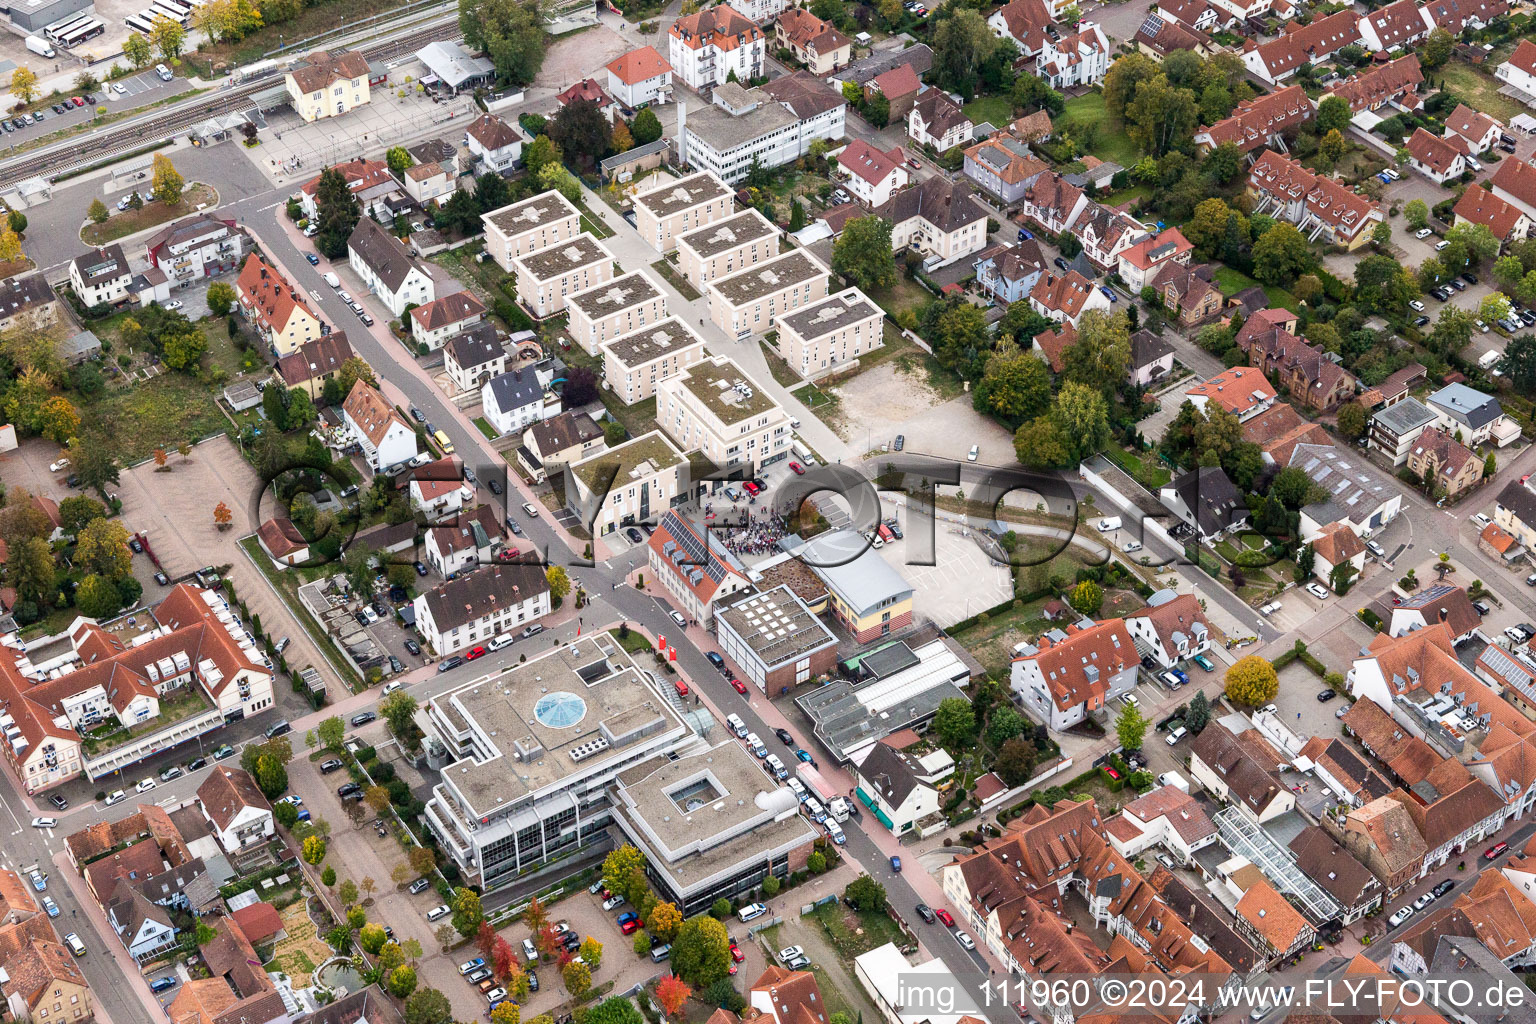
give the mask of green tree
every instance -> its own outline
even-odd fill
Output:
[[[933,69],[941,86],[961,94],[967,101],[976,95],[980,82],[980,70],[990,59],[998,47],[998,39],[978,12],[967,8],[943,19],[933,31],[931,39],[934,52]]]
[[[1075,461],[1101,451],[1108,442],[1110,435],[1108,407],[1103,394],[1097,389],[1075,382],[1067,382],[1061,389],[1051,415],[1067,444],[1070,457]]]
[[[1113,120],[1123,120],[1127,108],[1134,98],[1141,83],[1152,80],[1160,74],[1158,64],[1140,51],[1119,56],[1111,65],[1103,80],[1103,94],[1106,110]]]
[[[1470,340],[1475,329],[1475,319],[1470,312],[1448,304],[1443,306],[1428,339],[1431,346],[1441,355],[1453,355],[1459,352]]]
[[[345,732],[345,723],[339,715],[333,715],[321,721],[316,729],[321,743],[329,750],[339,750],[344,740]]]
[[[896,271],[891,240],[891,222],[883,218],[870,216],[848,221],[834,245],[832,256],[832,270],[863,290],[867,291],[890,286],[896,281]]]
[[[471,889],[461,887],[456,889],[452,905],[453,914],[452,921],[453,926],[462,936],[469,937],[475,933],[484,917],[480,897]]]
[[[1110,395],[1125,381],[1130,361],[1130,333],[1127,316],[1123,313],[1095,309],[1083,313],[1078,324],[1076,342],[1066,348],[1062,355],[1065,378],[1088,387],[1095,387]]]
[[[417,977],[415,969],[408,965],[401,965],[390,972],[387,979],[386,986],[390,993],[397,998],[404,999],[413,993],[417,985]]]
[[[631,133],[637,145],[645,145],[660,139],[663,130],[658,118],[650,108],[646,107],[637,113],[631,125]]]
[[[1446,63],[1454,49],[1455,37],[1447,30],[1437,27],[1431,31],[1419,51],[1422,64],[1427,69],[1439,68]]]
[[[1228,669],[1225,678],[1225,692],[1228,698],[1238,705],[1249,707],[1257,707],[1273,700],[1278,692],[1278,678],[1272,663],[1259,655],[1249,655],[1240,659]]]
[[[999,750],[992,767],[1006,785],[1011,788],[1023,784],[1031,777],[1038,756],[1035,747],[1021,737],[1015,737],[1005,742]]]
[[[608,152],[611,145],[612,126],[607,117],[593,100],[579,99],[564,105],[546,128],[548,136],[561,147],[563,153],[585,167],[591,167]]]
[[[175,325],[161,333],[159,340],[165,364],[173,369],[186,370],[196,367],[208,347],[208,341],[201,327],[192,323],[185,322]]]
[[[1330,132],[1347,130],[1354,114],[1347,101],[1340,96],[1329,95],[1322,100],[1317,109],[1316,116],[1316,123],[1319,134],[1325,135]]]
[[[87,215],[92,222],[98,224],[104,223],[110,216],[110,212],[100,198],[94,198],[88,208]]]
[[[630,998],[614,996],[588,1010],[584,1024],[643,1024],[644,1019]]]
[[[988,744],[993,747],[999,747],[1009,739],[1022,734],[1026,727],[1026,722],[1012,707],[1004,705],[993,711],[987,723],[986,736]]]
[[[1140,750],[1149,723],[1135,705],[1125,704],[1121,709],[1116,719],[1115,729],[1119,743],[1126,750]]]
[[[369,955],[376,955],[387,941],[387,937],[382,926],[376,923],[371,923],[364,926],[359,933],[359,944]]]
[[[542,168],[537,177],[539,185],[544,189],[557,191],[573,203],[577,202],[581,196],[580,184],[564,166],[559,164],[548,164]]]
[[[108,578],[92,573],[84,577],[80,582],[75,593],[75,605],[82,615],[97,619],[109,619],[122,607],[122,600],[116,584]]]
[[[950,697],[941,701],[936,711],[932,726],[939,739],[945,747],[958,750],[964,748],[973,741],[976,727],[975,713],[970,701],[959,697]]]
[[[136,32],[130,32],[123,45],[123,52],[134,68],[144,68],[153,60],[153,49],[149,41],[141,33]]]
[[[861,875],[848,884],[843,893],[844,902],[857,909],[877,914],[885,912],[888,900],[885,887],[867,875]]]
[[[1312,256],[1306,239],[1297,228],[1288,223],[1278,222],[1255,241],[1252,250],[1254,274],[1261,282],[1282,286],[1289,283],[1312,266]]]
[[[1347,150],[1348,144],[1339,129],[1334,129],[1327,132],[1319,142],[1318,152],[1331,166],[1341,159]]]
[[[1484,224],[1465,221],[1455,225],[1447,231],[1445,238],[1452,246],[1462,245],[1466,247],[1468,257],[1476,264],[1486,263],[1496,258],[1501,248],[1501,243],[1488,226]]]
[[[339,259],[347,254],[347,242],[361,215],[360,205],[341,173],[333,167],[327,167],[320,173],[316,186],[315,202],[317,234],[315,238],[317,249],[329,259]]]
[[[1049,371],[1044,362],[1006,336],[987,359],[986,368],[974,392],[973,405],[977,411],[993,415],[1007,423],[1018,423],[1038,416],[1049,410],[1051,399],[1051,384]]]
[[[461,32],[469,49],[487,52],[499,81],[504,84],[523,85],[531,84],[542,66],[546,48],[543,16],[537,0],[459,0],[459,16]]]
[[[415,164],[415,159],[404,146],[395,146],[389,148],[386,153],[386,163],[392,173],[399,176]]]
[[[107,513],[105,506],[100,502],[88,496],[78,495],[63,499],[59,504],[59,512],[60,524],[67,536],[77,536],[82,528],[94,520],[105,518]]]
[[[1536,393],[1536,338],[1528,333],[1518,335],[1511,340],[1506,347],[1501,369],[1516,392],[1527,395]]]
[[[1340,433],[1348,439],[1355,439],[1363,436],[1368,422],[1368,413],[1364,406],[1358,401],[1351,401],[1340,407],[1337,414],[1337,422]]]
[[[561,969],[562,979],[569,993],[575,998],[579,1000],[591,989],[592,973],[589,967],[583,963],[573,960],[564,964]]]
[[[407,735],[413,724],[413,718],[418,706],[416,699],[402,689],[384,698],[379,705],[379,712],[395,735],[402,737]]]
[[[51,548],[47,541],[40,537],[30,537],[18,544],[10,545],[5,576],[9,583],[17,590],[19,598],[46,608],[54,606],[58,592],[54,580],[54,562]]]
[[[1492,273],[1496,282],[1505,288],[1514,288],[1524,276],[1525,272],[1523,265],[1519,259],[1513,256],[1504,256],[1496,260],[1492,269]]]
[[[1410,228],[1420,230],[1428,225],[1429,210],[1427,203],[1421,199],[1410,199],[1403,208],[1403,214]]]
[[[167,18],[159,18],[154,21],[149,38],[162,60],[168,63],[174,63],[178,61],[185,39],[185,30],[180,22]]]
[[[433,988],[425,988],[414,992],[406,999],[404,1016],[406,1024],[448,1024],[453,1018],[452,1007],[447,997],[441,992]]]
[[[1479,307],[1479,316],[1485,323],[1492,324],[1504,319],[1510,315],[1511,306],[1508,297],[1495,291],[1483,297]]]
[[[648,889],[645,872],[646,865],[644,857],[633,845],[625,844],[609,854],[604,860],[603,875],[605,886],[615,893],[623,895],[630,904],[638,906]]]
[[[209,311],[216,316],[226,316],[233,307],[236,300],[236,296],[233,286],[223,281],[215,281],[209,285],[206,294],[206,300]]]
[[[1102,606],[1104,596],[1102,587],[1098,584],[1091,580],[1083,580],[1075,586],[1068,596],[1068,603],[1076,610],[1082,614],[1092,617],[1097,615]]]
[[[1211,707],[1209,701],[1202,690],[1197,690],[1187,706],[1185,718],[1185,726],[1189,733],[1197,735],[1209,724],[1211,713]]]
[[[525,148],[523,156],[525,167],[531,177],[536,179],[545,166],[562,163],[562,156],[558,146],[546,135],[540,134]],[[650,112],[648,107],[642,114]],[[637,126],[640,118],[637,117]]]
[[[1199,124],[1200,111],[1198,102],[1193,91],[1172,86],[1163,75],[1159,75],[1140,83],[1124,115],[1125,133],[1150,155],[1160,157],[1172,150],[1186,146]]]

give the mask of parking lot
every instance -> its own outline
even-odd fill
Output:
[[[1011,571],[1007,567],[994,564],[972,538],[958,531],[963,528],[945,521],[933,522],[933,558],[921,557],[915,552],[927,549],[927,539],[906,535],[906,529],[929,529],[928,523],[911,524],[904,508],[898,510],[891,495],[883,494],[881,509],[885,517],[897,516],[905,534],[902,538],[887,542],[879,550],[880,556],[914,588],[914,612],[942,627],[946,627],[982,609],[990,608],[1006,600],[1013,592]],[[925,565],[917,562],[931,560],[933,564]]]

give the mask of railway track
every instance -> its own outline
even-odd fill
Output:
[[[36,176],[54,180],[72,172],[169,139],[211,117],[249,108],[253,96],[273,89],[277,76],[268,76],[201,97],[161,114],[129,121],[56,143],[44,150],[0,163],[0,187],[8,187]],[[429,41],[458,36],[457,20],[453,19],[421,28],[400,37],[356,48],[369,60],[388,60],[416,50]]]

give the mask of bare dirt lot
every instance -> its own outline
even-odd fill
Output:
[[[1014,462],[1011,436],[1004,428],[974,412],[969,394],[947,399],[934,389],[920,368],[903,370],[901,360],[892,360],[827,390],[841,401],[834,430],[857,449],[866,444],[873,448],[892,442],[896,433],[904,434],[906,451],[950,458],[963,458],[970,444],[980,445],[980,463],[995,465]]]
[[[601,67],[634,46],[606,25],[600,24],[556,39],[548,49],[541,69],[534,82],[534,86],[562,89],[588,75],[591,68]]]

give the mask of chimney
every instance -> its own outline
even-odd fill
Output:
[[[686,118],[687,100],[679,99],[677,105],[677,140],[678,161],[680,165],[687,165]]]

